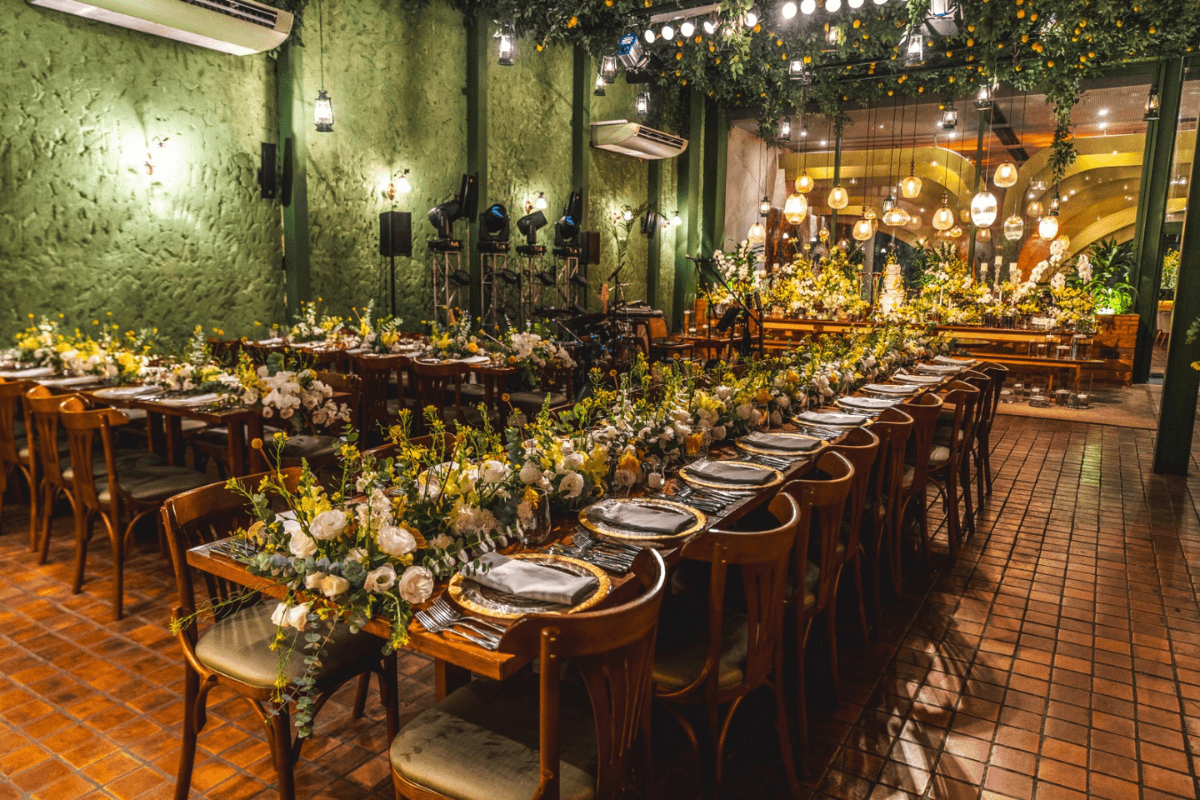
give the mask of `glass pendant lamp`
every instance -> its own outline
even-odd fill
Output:
[[[998,211],[998,205],[996,197],[986,190],[978,193],[972,200],[970,208],[971,221],[977,228],[988,228],[995,222]]]
[[[788,223],[795,225],[800,224],[805,218],[808,211],[808,204],[804,195],[797,192],[788,196],[785,202],[783,210],[783,216]]]

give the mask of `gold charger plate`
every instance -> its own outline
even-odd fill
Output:
[[[679,476],[684,482],[696,487],[748,492],[773,487],[782,482],[783,475],[779,470],[759,464],[749,462],[733,460],[721,460],[720,463],[751,468],[771,474],[771,479],[764,483],[755,484],[737,483],[724,483],[701,477],[690,475],[688,471],[691,465],[686,465],[679,470]]]
[[[465,609],[484,616],[505,619],[515,619],[533,613],[578,613],[594,606],[606,597],[611,587],[611,581],[607,573],[599,567],[579,559],[548,553],[532,553],[511,554],[512,559],[542,562],[547,566],[580,576],[591,575],[597,579],[598,585],[595,592],[577,605],[569,607],[541,600],[511,595],[485,587],[470,578],[457,573],[449,580],[448,591],[452,600]]]
[[[829,445],[826,441],[809,435],[797,433],[774,431],[770,434],[793,438],[804,439],[818,442],[818,446],[805,451],[791,451],[777,450],[746,443],[741,439],[736,440],[736,445],[740,449],[753,454],[771,456],[779,458],[796,459],[808,457],[816,454]]]
[[[579,522],[585,529],[605,537],[644,544],[669,542],[681,539],[702,530],[707,524],[707,517],[699,510],[678,502],[660,498],[608,498],[600,502],[621,503],[635,503],[644,506],[668,509],[688,514],[695,518],[695,522],[683,531],[673,534],[633,531],[612,527],[605,523],[591,520],[588,515],[588,509],[593,506],[586,507],[579,512]]]

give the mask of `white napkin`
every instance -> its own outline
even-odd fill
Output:
[[[109,387],[96,390],[93,394],[98,397],[116,399],[141,397],[156,394],[162,392],[159,387],[151,385],[137,385],[139,386],[117,387]]]
[[[957,365],[926,364],[918,364],[915,369],[919,373],[927,373],[941,375],[958,374],[964,367]]]
[[[904,383],[920,385],[930,385],[939,383],[944,379],[940,376],[930,375],[912,375],[904,373],[898,373],[892,376],[892,379]]]
[[[864,424],[868,418],[862,415],[825,412],[805,411],[795,416],[797,420],[817,424],[841,426],[858,426]]]
[[[483,355],[474,355],[455,359],[452,360],[458,363],[469,364],[478,364],[487,362],[491,360],[490,357]]]
[[[976,359],[962,358],[957,358],[941,355],[933,357],[932,362],[943,365],[956,365],[967,366],[977,363]]]
[[[878,398],[856,397],[843,397],[837,401],[838,405],[847,408],[854,408],[872,410],[880,410],[891,407],[900,401],[898,399]]]
[[[494,552],[481,556],[480,561],[489,566],[488,571],[471,575],[471,579],[484,586],[512,595],[568,606],[574,606],[592,594],[598,586],[598,580],[592,575],[579,576],[533,562],[509,558]]]
[[[872,383],[862,387],[866,391],[885,394],[904,395],[910,395],[919,390],[919,387],[902,385],[886,384],[878,384]]]
[[[17,370],[0,371],[0,377],[8,379],[29,379],[42,377],[56,374],[55,368],[51,367],[39,367]]]
[[[221,395],[214,392],[191,396],[161,399],[156,402],[161,404],[173,407],[193,407],[203,405],[214,402],[220,399]]]

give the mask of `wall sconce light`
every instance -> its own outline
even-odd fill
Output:
[[[325,90],[321,89],[315,102],[314,109],[314,119],[317,132],[332,132],[334,120],[331,99]]]
[[[1160,99],[1157,87],[1156,85],[1151,85],[1145,107],[1145,113],[1143,119],[1148,122],[1152,121],[1156,121],[1160,119]]]
[[[387,193],[389,200],[395,201],[397,194],[406,194],[410,192],[412,187],[408,178],[409,169],[404,169],[393,174],[388,186]]]
[[[147,151],[146,159],[144,166],[148,176],[153,176],[155,169],[155,154],[159,152],[161,164],[163,151],[165,151],[166,144],[169,140],[169,137],[154,136]]]
[[[524,202],[524,210],[527,215],[532,213],[536,210],[543,211],[549,207],[544,192],[538,192],[536,196],[532,195],[528,196]]]
[[[680,213],[676,212],[671,216],[668,224],[673,227],[682,225],[683,223]]]

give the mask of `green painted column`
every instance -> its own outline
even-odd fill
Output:
[[[976,168],[972,198],[980,192],[981,176],[982,171],[984,138],[986,130],[986,111],[980,111],[978,117],[978,123],[977,142],[975,162]],[[973,278],[978,279],[978,269],[975,263],[975,257],[977,236],[978,230],[972,225],[968,251],[968,264]]]
[[[705,111],[703,157],[703,191],[704,205],[700,255],[708,258],[715,249],[723,249],[725,237],[724,226],[728,136],[728,125],[726,113],[718,108],[715,103],[709,102]],[[739,238],[739,232],[734,232],[735,238]]]
[[[651,307],[656,308],[658,304],[661,249],[659,237],[663,234],[661,227],[657,222],[647,242],[647,273],[646,277],[647,301]],[[648,213],[661,214],[661,179],[662,161],[652,160],[647,163],[647,200],[649,204]]]
[[[1160,120],[1148,123],[1138,204],[1134,243],[1137,274],[1130,278],[1138,293],[1134,308],[1139,317],[1132,378],[1135,383],[1147,383],[1150,374],[1162,257],[1162,243],[1183,82],[1183,59],[1171,59],[1160,62],[1156,81],[1160,97]]]
[[[280,152],[281,158],[290,159],[290,164],[284,163],[285,174],[291,169],[291,195],[282,197],[283,215],[285,290],[286,313],[289,321],[294,322],[298,315],[300,302],[312,300],[306,171],[307,159],[306,134],[312,119],[307,110],[303,93],[303,49],[290,39],[276,60],[276,80]]]
[[[1189,344],[1186,340],[1188,326],[1200,315],[1200,213],[1191,213],[1200,210],[1200,158],[1193,158],[1192,165],[1181,249],[1180,266],[1170,333],[1170,341],[1162,392],[1162,402],[1155,445],[1154,472],[1162,474],[1187,475],[1189,467],[1197,408],[1197,394],[1200,389],[1200,373],[1191,367],[1192,362],[1200,361],[1200,341]],[[1166,105],[1163,101],[1165,122]]]
[[[840,120],[836,128],[835,151],[833,179],[833,186],[840,186],[841,176],[842,142],[843,144],[842,127]],[[837,243],[836,226],[837,228],[838,209],[831,209],[830,227],[829,234],[831,238],[830,246]]]
[[[488,200],[487,70],[490,38],[486,20],[478,18],[469,21],[466,29],[467,45],[466,91],[467,105],[467,172],[478,176],[477,191],[478,203],[481,208]],[[482,312],[482,292],[481,281],[482,261],[476,247],[472,247],[468,257],[468,269],[471,279],[469,290],[469,305],[471,316],[478,317]],[[478,215],[467,222],[471,243],[479,242]]]
[[[591,70],[591,60],[584,48],[576,46],[573,55],[571,139],[572,143],[572,161],[571,190],[581,190],[583,197],[583,213],[584,227],[589,228],[591,223],[589,218],[590,202],[589,194],[590,184],[589,156],[590,138],[590,111],[594,77]]]
[[[704,119],[705,109],[703,95],[689,90],[688,147],[676,160],[677,179],[676,194],[677,209],[682,221],[682,229],[675,233],[675,274],[672,310],[672,330],[682,327],[684,311],[691,309],[697,293],[698,278],[695,265],[687,257],[696,255],[700,242],[701,219],[700,208]]]

